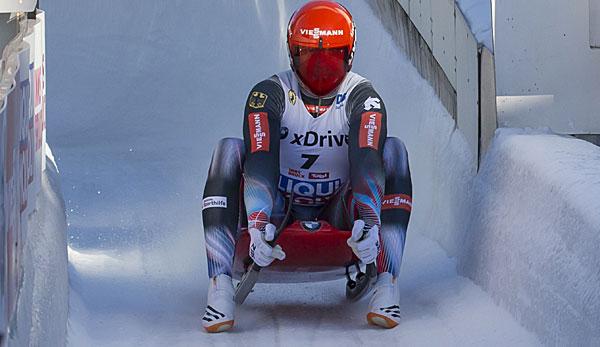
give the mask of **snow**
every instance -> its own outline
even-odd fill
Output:
[[[73,346],[189,345],[200,344],[258,344],[325,345],[333,343],[357,344],[456,345],[537,345],[537,338],[518,324],[512,316],[495,304],[490,296],[455,271],[456,264],[438,244],[455,257],[461,253],[460,239],[469,216],[473,154],[468,151],[466,141],[431,89],[392,41],[365,2],[347,3],[357,22],[358,38],[354,70],[372,80],[386,102],[389,115],[389,132],[407,142],[414,179],[415,200],[401,282],[403,323],[391,332],[368,328],[364,319],[366,301],[351,305],[343,301],[343,282],[294,285],[261,285],[239,312],[234,332],[211,337],[202,331],[200,321],[205,305],[207,278],[201,219],[201,196],[212,149],[222,136],[241,136],[241,114],[247,93],[254,83],[288,67],[284,38],[288,18],[301,2],[230,1],[176,3],[110,0],[73,7],[67,0],[41,1],[47,12],[48,106],[48,138],[57,153],[69,222],[70,299],[69,344]]]
[[[16,320],[13,324],[9,338],[9,346],[65,346],[67,333],[68,293],[68,281],[66,239],[66,222],[64,204],[60,190],[59,176],[49,148],[47,148],[46,168],[42,177],[42,190],[36,199],[36,210],[28,221],[28,232],[23,252],[24,279],[19,294],[16,315]]]
[[[584,141],[537,130],[502,129],[498,131],[475,182],[475,209],[470,227],[471,237],[465,238],[466,250],[461,262],[461,272],[472,278],[530,329],[538,334],[545,345],[600,345],[600,258],[597,251],[600,245],[600,148]]]
[[[197,288],[162,283],[157,277],[156,282],[123,267],[122,261],[111,260],[106,256],[101,256],[102,266],[96,256],[88,257],[80,253],[70,254],[77,271],[71,272],[75,295],[72,300],[70,343],[75,346],[104,346],[161,345],[186,346],[194,344],[219,345],[254,345],[258,344],[292,346],[341,344],[351,346],[383,344],[388,345],[446,345],[450,346],[501,345],[530,346],[538,344],[536,338],[522,329],[507,312],[495,306],[481,289],[456,274],[455,265],[437,245],[414,232],[408,239],[410,246],[402,272],[401,305],[405,322],[393,331],[385,331],[368,327],[365,318],[366,300],[351,306],[344,298],[344,281],[292,285],[286,284],[262,284],[257,287],[237,313],[235,330],[231,334],[209,335],[202,332],[198,319],[203,313],[203,297]],[[122,255],[134,267],[139,266],[137,254]],[[103,308],[97,307],[101,300]]]
[[[455,0],[461,10],[467,21],[471,30],[479,43],[484,45],[492,52],[494,52],[492,18],[492,1],[496,0]]]

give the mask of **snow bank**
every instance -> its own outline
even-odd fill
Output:
[[[475,204],[469,237],[465,238],[465,252],[459,262],[462,272],[479,284],[503,306],[507,308],[529,329],[537,333],[545,344],[560,345],[600,345],[600,258],[597,253],[600,246],[600,148],[581,140],[540,132],[509,130],[498,130],[496,137],[485,158],[479,175],[475,181]]]
[[[479,43],[480,43],[487,47],[490,51],[494,52],[492,33],[493,33],[492,26],[492,15],[491,0],[455,0],[467,20],[470,28]]]

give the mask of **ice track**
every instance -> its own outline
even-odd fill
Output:
[[[260,285],[239,311],[233,332],[210,337],[201,328],[207,281],[200,208],[201,194],[213,146],[224,136],[241,136],[241,119],[244,101],[252,84],[288,67],[284,36],[287,20],[300,1],[195,1],[158,2],[105,0],[73,6],[65,0],[51,0],[40,5],[47,10],[48,112],[48,134],[60,167],[69,223],[70,298],[69,343],[73,346],[107,346],[269,345],[535,345],[539,341],[470,281],[457,275],[454,262],[430,237],[445,238],[464,227],[469,186],[472,175],[466,164],[470,159],[465,143],[432,91],[393,43],[366,3],[355,1],[348,5],[357,22],[358,38],[354,70],[372,80],[387,103],[391,134],[403,138],[409,149],[415,184],[415,212],[411,223],[401,280],[403,323],[395,330],[385,331],[367,327],[364,315],[366,301],[351,306],[343,300],[344,282],[294,285]],[[448,182],[434,191],[430,188],[441,181]]]

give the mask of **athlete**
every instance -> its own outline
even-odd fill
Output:
[[[287,38],[291,69],[273,76],[259,83],[251,90],[246,103],[243,124],[243,140],[230,138],[221,140],[214,152],[204,192],[203,218],[210,280],[206,311],[202,321],[207,332],[226,331],[234,325],[234,290],[231,279],[235,245],[242,225],[247,225],[251,238],[249,254],[257,265],[266,267],[276,259],[283,260],[286,253],[278,246],[272,247],[266,242],[273,240],[275,228],[282,222],[287,200],[291,195],[293,217],[298,220],[324,220],[341,230],[353,230],[347,243],[361,262],[367,264],[377,261],[378,276],[368,308],[367,319],[370,324],[391,328],[397,325],[400,318],[397,282],[412,204],[412,188],[407,152],[403,143],[397,138],[387,137],[387,114],[383,100],[368,80],[351,71],[355,45],[355,27],[350,13],[339,3],[327,1],[312,1],[294,13],[288,25]]]

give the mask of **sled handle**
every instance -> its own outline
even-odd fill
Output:
[[[262,267],[258,265],[252,260],[251,261],[240,281],[236,289],[234,296],[234,302],[239,305],[243,304],[243,303],[257,282]],[[293,192],[289,199],[289,203],[283,220],[277,229],[273,240],[268,242],[271,247],[275,246],[275,243],[278,237],[289,222],[291,215],[293,200]]]

